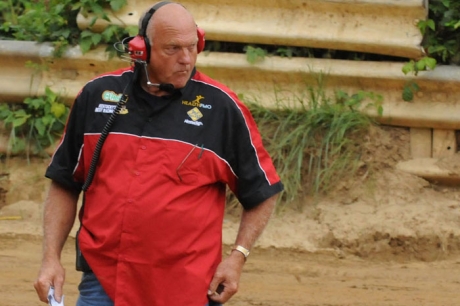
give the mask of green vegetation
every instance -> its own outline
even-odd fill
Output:
[[[56,142],[61,135],[65,125],[69,111],[69,107],[60,102],[58,95],[48,88],[46,88],[45,96],[33,98],[26,98],[23,105],[19,104],[0,104],[0,120],[4,125],[4,129],[8,131],[10,136],[8,145],[9,149],[9,154],[14,154],[26,153],[27,157],[31,155],[45,155],[45,149]]]
[[[263,60],[267,54],[267,52],[266,50],[259,47],[254,47],[250,45],[244,47],[244,50],[246,54],[247,61],[252,64],[262,61],[264,61]]]
[[[113,52],[112,44],[127,36],[137,30],[132,27],[125,27],[113,25],[109,25],[102,33],[97,33],[90,30],[97,20],[100,19],[110,22],[110,19],[107,14],[105,8],[109,8],[114,11],[118,10],[126,4],[126,0],[84,0],[80,1],[72,0],[55,0],[41,1],[19,0],[8,0],[0,3],[0,39],[9,39],[44,42],[51,42],[55,48],[55,56],[61,56],[68,46],[80,45],[83,53],[100,44],[108,44],[111,46],[106,50]],[[80,11],[85,16],[91,11],[95,16],[90,23],[90,29],[82,31],[77,27],[76,17]]]
[[[424,37],[423,45],[428,55],[433,58],[439,63],[459,65],[460,63],[460,1],[456,0],[429,0],[429,19],[420,21],[418,25]]]
[[[403,74],[413,73],[417,75],[419,71],[430,70],[434,69],[437,63],[460,65],[460,2],[456,0],[431,0],[429,3],[429,19],[419,21],[417,25],[424,36],[422,44],[427,54],[428,55],[418,60],[412,60],[403,67]]]
[[[411,60],[405,64],[402,70],[404,74],[412,73],[417,76],[418,71],[433,70],[438,63],[454,65],[460,65],[460,1],[456,0],[429,0],[429,19],[419,21],[417,25],[424,36],[422,44],[427,55],[419,60]],[[412,101],[415,92],[418,91],[418,85],[413,82],[409,82],[403,89],[402,97],[406,101]]]
[[[42,42],[52,42],[56,48],[56,56],[62,54],[66,47],[79,44],[84,53],[96,46],[102,44],[110,44],[108,50],[112,50],[111,45],[126,36],[134,35],[137,31],[137,27],[109,25],[101,34],[91,30],[98,19],[112,22],[107,14],[107,9],[116,12],[127,4],[127,0],[54,0],[42,1],[20,0],[7,0],[0,2],[0,39],[32,40]],[[429,0],[429,19],[419,21],[418,26],[424,37],[423,46],[427,53],[427,57],[416,60],[412,60],[404,67],[404,73],[416,73],[421,70],[432,69],[437,63],[446,64],[460,64],[460,2],[456,0]],[[361,54],[357,52],[345,52],[334,50],[320,50],[304,47],[257,45],[247,45],[236,43],[209,41],[205,49],[210,51],[245,52],[249,62],[256,62],[268,55],[273,55],[285,57],[323,57],[362,60],[377,60],[373,54]],[[82,31],[77,27],[76,16],[80,11],[85,18],[90,13],[95,14],[88,29]]]
[[[109,50],[113,50],[111,45],[127,36],[134,35],[137,31],[137,27],[119,26],[111,24],[107,11],[118,11],[127,4],[127,0],[54,0],[42,1],[20,0],[7,0],[0,3],[0,39],[29,40],[43,42],[52,42],[56,48],[56,55],[60,56],[67,46],[73,46],[79,44],[83,53],[100,44],[110,44]],[[404,67],[403,72],[416,74],[420,71],[434,68],[436,63],[460,65],[460,2],[456,0],[430,0],[429,5],[429,19],[418,21],[418,26],[424,37],[423,46],[427,53],[426,57],[416,60],[412,60]],[[268,55],[273,55],[285,57],[317,57],[317,56],[334,58],[364,60],[369,59],[375,60],[375,56],[353,52],[345,52],[334,50],[319,50],[303,47],[256,45],[246,45],[237,43],[219,42],[209,41],[205,50],[216,51],[245,52],[249,62],[254,63],[261,60]],[[76,17],[79,12],[86,17],[91,12],[94,16],[89,25],[89,29],[83,30],[78,29]],[[91,30],[98,19],[106,20],[110,24],[101,34]]]
[[[242,97],[249,107],[260,129],[267,150],[271,155],[278,172],[285,185],[285,190],[281,197],[281,202],[292,206],[295,202],[298,209],[303,209],[303,204],[298,201],[307,196],[312,196],[326,193],[336,186],[345,176],[349,177],[354,175],[360,162],[362,136],[367,132],[369,125],[373,124],[372,120],[361,112],[366,107],[375,108],[380,114],[382,98],[371,93],[361,92],[351,95],[339,90],[331,97],[327,96],[324,89],[324,76],[318,76],[316,86],[308,86],[305,97],[292,97],[300,107],[295,109],[286,106],[286,99],[279,97],[276,109],[269,109],[262,107],[258,101],[247,97]]]

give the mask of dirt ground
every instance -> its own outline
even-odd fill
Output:
[[[246,263],[239,293],[226,305],[234,306],[264,305],[268,306],[321,305],[418,306],[423,305],[450,306],[459,304],[460,268],[460,187],[435,185],[423,179],[396,169],[398,162],[410,159],[408,129],[380,127],[373,129],[363,143],[362,170],[358,176],[342,182],[328,196],[314,201],[307,199],[302,211],[286,211],[274,216]],[[9,191],[3,195],[7,205],[0,209],[0,306],[45,305],[37,300],[33,285],[40,264],[41,248],[41,206],[46,193],[47,181],[42,176],[48,160],[33,160],[29,163],[23,159],[12,158],[4,162],[2,172],[10,174],[0,178],[1,187]],[[74,228],[62,256],[67,273],[65,292],[65,305],[75,305],[80,274],[74,270]],[[230,214],[224,221],[224,244],[227,251],[235,236],[239,222]],[[451,164],[448,158],[442,164]]]

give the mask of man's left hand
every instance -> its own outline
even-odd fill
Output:
[[[209,287],[208,294],[209,299],[222,304],[227,302],[238,290],[239,282],[243,267],[245,262],[245,259],[242,253],[236,251],[232,251],[230,255],[226,259],[221,262],[217,268]]]

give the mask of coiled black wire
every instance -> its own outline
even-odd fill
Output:
[[[127,97],[124,93],[120,99],[115,109],[109,118],[101,133],[100,138],[99,138],[94,151],[86,180],[82,188],[83,191],[87,191],[93,180],[103,145],[112,127],[116,117],[121,109],[127,102]]]
[[[117,104],[115,109],[109,118],[101,133],[100,137],[97,142],[95,148],[89,168],[87,177],[81,189],[86,192],[92,183],[100,156],[103,145],[108,135],[119,112],[124,105],[126,105],[128,98],[126,91],[128,87],[132,82],[131,82],[126,85],[124,90],[118,103]]]

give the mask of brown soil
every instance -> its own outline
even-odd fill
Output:
[[[410,159],[408,130],[403,128],[374,127],[363,144],[364,151],[359,175],[341,182],[328,196],[314,201],[306,200],[301,211],[286,210],[273,217],[246,264],[239,293],[226,305],[244,306],[255,305],[279,306],[292,305],[402,305],[406,306],[433,305],[457,305],[460,278],[460,187],[433,185],[423,179],[396,169],[397,162]],[[40,305],[32,285],[39,268],[41,252],[41,207],[46,193],[47,181],[42,176],[48,160],[32,160],[29,165],[25,159],[13,158],[4,162],[2,172],[10,174],[0,181],[0,188],[9,191],[3,194],[5,207],[0,207],[0,306]],[[66,305],[75,305],[80,274],[74,270],[74,229],[61,258],[67,270],[67,281],[64,289]],[[224,223],[224,243],[226,250],[236,235],[238,220],[229,214]],[[450,159],[443,159],[442,164],[449,165]]]

